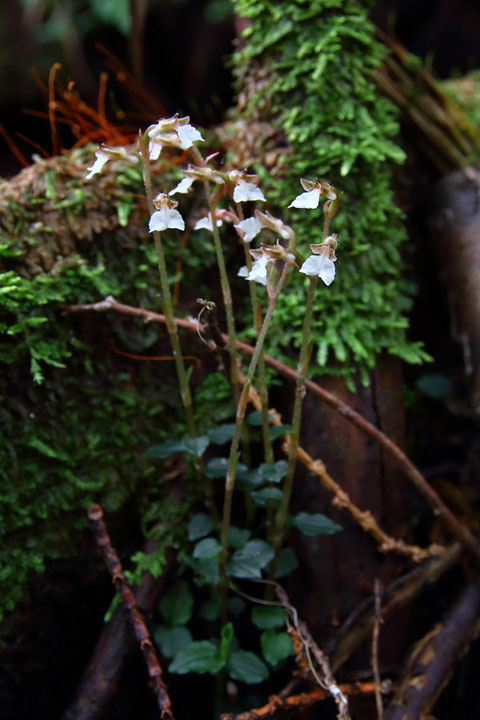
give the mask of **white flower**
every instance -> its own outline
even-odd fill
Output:
[[[243,202],[260,200],[261,201],[266,201],[266,200],[261,190],[254,184],[246,181],[241,178],[239,178],[236,183],[233,194],[233,198],[235,202]]]
[[[332,185],[325,181],[320,181],[316,179],[312,182],[301,178],[300,183],[306,192],[303,193],[297,196],[288,207],[303,208],[313,209],[318,207],[320,199],[322,196],[329,200],[333,200],[338,197],[338,193]]]
[[[258,235],[262,228],[262,225],[256,217],[250,217],[240,222],[236,225],[234,227],[241,230],[244,234],[242,238],[244,242],[250,242]]]
[[[255,281],[263,285],[267,286],[267,264],[270,259],[268,256],[264,255],[259,259],[254,261],[252,268],[248,274],[247,279],[250,281]]]
[[[195,181],[195,178],[191,177],[186,177],[181,180],[177,186],[168,193],[169,196],[172,196],[177,193],[186,194],[189,190],[192,185]]]
[[[316,189],[309,191],[301,194],[296,197],[288,207],[303,208],[308,208],[310,209],[317,208],[319,204],[321,193],[321,189]]]
[[[199,141],[204,141],[200,132],[189,123],[190,118],[187,116],[180,119],[177,114],[169,118],[161,119],[155,124],[147,128],[146,134],[149,139],[149,154],[151,160],[156,160],[160,155],[163,146],[178,147],[182,149],[187,149],[192,147],[193,143]]]
[[[199,131],[190,124],[185,124],[178,127],[177,133],[180,140],[182,149],[187,149],[192,147],[193,143],[199,141],[204,141],[204,140]]]
[[[185,229],[185,223],[182,217],[178,211],[174,209],[178,204],[177,202],[172,200],[166,195],[161,193],[154,200],[154,204],[157,209],[151,216],[149,224],[149,232],[158,231],[162,231],[168,228],[183,230]]]
[[[300,269],[301,272],[309,276],[319,276],[327,286],[331,284],[335,276],[335,265],[333,260],[329,256],[327,248],[326,251],[319,254],[314,254],[308,257]]]
[[[194,227],[194,230],[205,229],[213,233],[213,225],[211,215],[209,215],[197,221]],[[216,226],[219,227],[223,224],[223,221],[217,218],[216,221]]]
[[[101,172],[104,166],[108,161],[113,159],[126,161],[133,164],[139,161],[138,155],[131,153],[124,147],[120,146],[112,148],[107,146],[100,146],[95,152],[96,159],[92,165],[86,169],[89,171],[85,178],[88,180],[96,174]]]

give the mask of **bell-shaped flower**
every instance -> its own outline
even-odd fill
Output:
[[[306,192],[302,193],[296,197],[288,207],[303,208],[313,209],[318,207],[321,197],[331,200],[336,199],[338,194],[335,188],[327,182],[322,182],[317,179],[314,182],[302,179],[300,181],[303,187]]]
[[[243,220],[234,226],[234,227],[242,232],[242,241],[249,243],[259,234],[262,229],[262,225],[256,217],[251,217]]]
[[[154,200],[154,204],[157,209],[151,216],[149,224],[149,232],[158,231],[162,231],[168,228],[183,230],[185,229],[185,223],[179,212],[175,209],[178,204],[176,201],[170,199],[166,194],[160,193]]]
[[[335,277],[335,267],[334,263],[336,260],[335,250],[337,246],[337,240],[336,235],[330,235],[322,243],[309,245],[313,254],[307,258],[300,269],[301,272],[311,277],[318,276],[327,286],[331,284]]]
[[[121,146],[116,147],[100,146],[95,152],[95,156],[96,158],[93,164],[87,168],[88,172],[86,179],[88,180],[96,174],[101,172],[106,163],[111,160],[122,160],[132,164],[138,163],[139,159],[138,154],[130,151],[125,147]]]

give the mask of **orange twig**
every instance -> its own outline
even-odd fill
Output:
[[[113,352],[122,356],[137,360],[166,361],[174,361],[176,357],[172,356],[142,356],[125,352],[113,347],[108,348]],[[188,359],[193,361],[196,363],[197,367],[201,367],[201,362],[199,358],[195,356],[189,355],[183,355],[183,359]]]

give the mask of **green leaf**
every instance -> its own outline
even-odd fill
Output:
[[[259,467],[260,474],[263,479],[264,483],[280,483],[282,479],[286,476],[287,468],[287,461],[283,460],[280,460],[274,463],[262,463]]]
[[[297,558],[293,550],[289,547],[284,548],[280,551],[278,564],[275,576],[276,579],[284,577],[297,568],[299,563]]]
[[[291,433],[292,429],[292,425],[277,425],[270,428],[270,438],[272,441],[286,434]]]
[[[260,506],[265,506],[268,501],[273,501],[274,506],[278,506],[281,501],[283,493],[279,488],[269,487],[259,490],[251,492],[250,496],[255,503]]]
[[[278,627],[285,628],[285,612],[282,607],[274,606],[257,606],[252,609],[252,623],[258,628],[264,630],[271,630]]]
[[[199,513],[192,517],[188,525],[188,539],[192,541],[203,537],[209,534],[214,529],[214,521],[210,515]]]
[[[233,638],[234,634],[233,626],[231,622],[224,624],[221,632],[220,657],[226,662],[229,653],[231,642]]]
[[[250,652],[242,650],[238,650],[231,653],[227,663],[227,671],[232,679],[250,684],[253,684],[261,682],[268,678],[269,674],[267,667],[256,655]]]
[[[227,423],[221,425],[218,427],[211,430],[207,433],[210,440],[213,443],[220,445],[225,443],[233,438],[235,427],[235,423]]]
[[[182,650],[187,647],[192,643],[192,637],[188,628],[181,626],[171,628],[164,626],[159,626],[154,633],[154,639],[159,648],[162,655],[167,658],[173,658]]]
[[[235,552],[227,564],[227,570],[230,575],[238,577],[246,577],[257,578],[261,577],[261,570],[270,562],[274,555],[274,551],[268,544],[261,540],[252,540],[247,543],[244,548]]]
[[[210,560],[217,557],[220,553],[222,548],[218,540],[214,538],[205,538],[198,543],[195,547],[193,553],[193,557],[198,560]]]
[[[220,657],[216,644],[209,641],[194,641],[190,645],[179,652],[169,667],[169,672],[180,674],[184,674],[192,672],[217,674],[225,665],[225,661]]]
[[[190,454],[194,455],[197,457],[201,457],[210,443],[210,439],[207,435],[203,435],[195,438],[185,437],[184,440],[185,451]]]
[[[270,665],[275,665],[286,658],[293,653],[293,649],[290,636],[285,632],[277,632],[274,630],[269,630],[261,634],[261,645],[264,657]]]
[[[319,513],[310,513],[302,512],[294,516],[288,518],[288,524],[297,527],[306,535],[314,536],[324,534],[333,534],[343,529],[341,526],[335,523],[327,517]]]
[[[164,459],[178,452],[186,452],[196,456],[201,457],[208,446],[210,442],[209,437],[205,435],[199,437],[193,438],[186,436],[178,440],[168,440],[147,449],[147,454],[151,457],[159,459]]]
[[[159,606],[160,611],[165,622],[170,627],[184,625],[189,621],[192,615],[193,599],[190,591],[187,582],[181,581],[160,601]]]
[[[252,411],[247,417],[247,421],[251,426],[260,427],[262,426],[262,415],[261,411]],[[269,422],[271,423],[274,419],[273,415],[269,415]]]
[[[151,457],[158,459],[163,459],[167,458],[176,453],[185,451],[184,439],[179,440],[168,440],[147,449],[147,454]]]
[[[452,381],[445,375],[439,373],[423,374],[417,379],[415,384],[417,388],[430,398],[437,399],[449,394],[452,392],[453,386]]]
[[[219,571],[218,562],[216,558],[212,559],[191,559],[189,563],[195,572],[204,577],[209,583],[216,583],[219,579]]]
[[[228,538],[228,546],[235,549],[240,549],[244,547],[250,536],[251,532],[247,529],[239,528],[235,526],[231,526],[229,529]]]

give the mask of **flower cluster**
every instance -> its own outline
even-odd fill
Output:
[[[161,193],[153,200],[156,210],[152,213],[149,223],[149,231],[163,231],[168,228],[185,230],[185,222],[177,208],[178,203],[170,198],[176,194],[187,194],[197,180],[222,186],[236,204],[254,201],[266,202],[259,185],[258,176],[237,170],[222,172],[209,166],[208,162],[215,157],[216,153],[197,165],[189,164],[187,169],[182,171],[184,178],[167,194]],[[195,142],[204,141],[199,131],[191,125],[189,116],[180,118],[177,113],[173,117],[161,119],[146,129],[143,142],[148,143],[149,160],[155,160],[159,157],[163,147],[176,147],[183,150],[191,148]],[[280,219],[274,217],[269,213],[256,210],[252,216],[240,219],[235,211],[231,209],[215,211],[215,223],[218,228],[224,220],[232,221],[239,235],[245,243],[250,243],[264,228],[273,232],[291,248],[295,246],[295,235],[293,230]],[[342,194],[326,181],[300,179],[304,191],[290,203],[289,208],[313,209],[318,207],[321,198],[325,198],[324,209],[327,225],[337,211]],[[331,284],[335,276],[335,268],[337,240],[336,235],[329,235],[320,244],[310,244],[312,253],[300,267],[300,272],[312,277],[319,276],[327,286]],[[286,261],[285,250],[277,239],[277,246],[262,246],[257,250],[249,250],[254,259],[251,271],[242,266],[238,275],[267,286],[267,264],[274,259]],[[100,172],[108,161],[114,159],[137,164],[142,156],[138,151],[125,148],[101,146],[95,153],[96,159],[88,169],[87,179]],[[196,222],[194,229],[214,230],[211,215],[209,214]],[[294,255],[292,260],[288,260],[289,264],[296,264]]]

